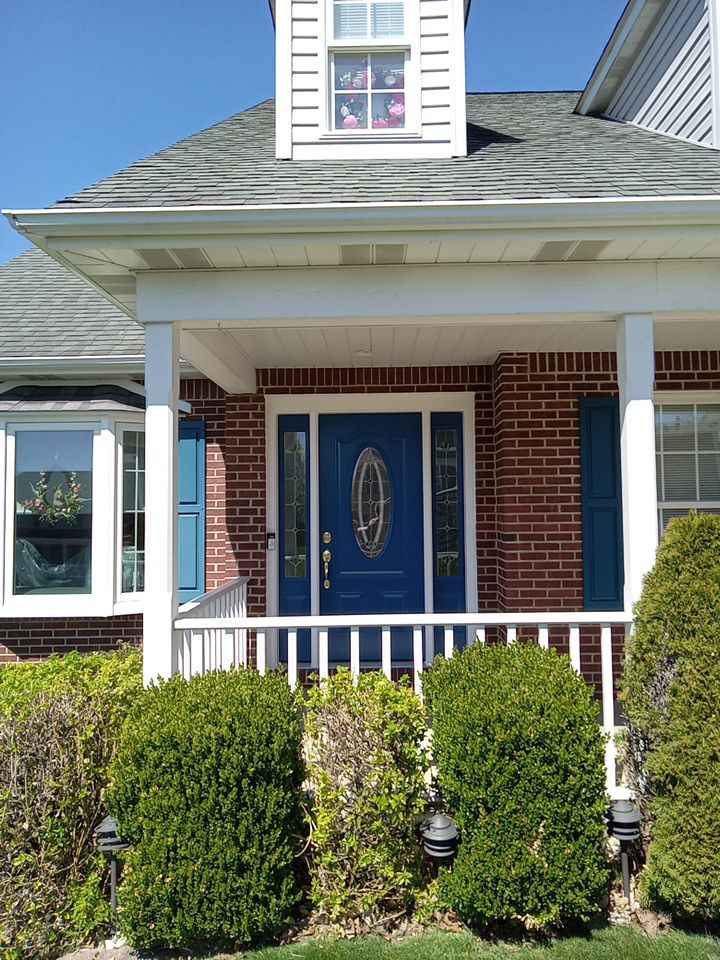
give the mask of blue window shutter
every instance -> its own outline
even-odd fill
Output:
[[[581,398],[580,412],[583,554],[584,604],[585,611],[621,610],[623,606],[624,576],[622,530],[622,503],[620,461],[620,431],[618,399],[613,397]]]
[[[179,453],[178,472],[179,503],[178,526],[178,577],[179,599],[183,603],[205,593],[205,521],[206,503],[205,422],[197,420],[181,420],[179,426]]]

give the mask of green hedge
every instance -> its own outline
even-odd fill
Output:
[[[343,670],[309,692],[306,715],[308,776],[312,797],[312,891],[315,907],[330,921],[341,921],[360,914],[369,924],[386,915],[409,910],[421,882],[423,859],[416,831],[416,818],[423,812],[424,762],[421,745],[427,727],[422,704],[407,682],[393,684],[381,673],[364,673],[355,684],[349,671]]]
[[[0,954],[7,960],[43,960],[58,955],[65,948],[106,932],[109,915],[106,896],[107,864],[97,851],[92,831],[105,814],[103,795],[108,779],[108,768],[123,719],[142,691],[142,673],[139,653],[130,650],[111,654],[82,655],[75,653],[38,663],[13,664],[0,669]]]
[[[651,841],[641,887],[647,904],[667,910],[678,917],[720,920],[720,516],[691,516],[670,522],[658,551],[655,567],[646,577],[642,596],[635,610],[635,631],[629,642],[622,696],[630,722],[629,767],[651,820]]]
[[[124,878],[119,891],[119,925],[133,946],[149,949],[164,947],[214,948],[233,947],[275,934],[291,919],[299,896],[294,874],[294,859],[302,844],[300,727],[295,699],[283,675],[261,676],[251,669],[237,672],[209,674],[187,682],[178,676],[149,689],[125,725],[112,771],[112,784],[108,802],[124,836],[132,845],[126,856]]]
[[[595,912],[607,888],[608,872],[603,853],[605,797],[604,747],[598,724],[598,710],[588,686],[573,671],[567,659],[533,645],[516,644],[509,647],[476,645],[447,661],[438,659],[423,679],[433,727],[433,750],[438,772],[438,780],[448,808],[456,818],[462,839],[453,871],[441,871],[440,888],[444,900],[468,923],[476,927],[517,919],[530,928],[547,930],[574,919],[585,919]]]

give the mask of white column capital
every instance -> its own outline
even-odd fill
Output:
[[[625,585],[625,609],[630,611],[641,596],[643,576],[653,567],[658,540],[655,437],[655,416],[653,398],[655,369],[654,360],[654,323],[652,314],[628,314],[617,320],[617,356],[621,436],[621,462]]]

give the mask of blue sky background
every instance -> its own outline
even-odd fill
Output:
[[[141,158],[274,94],[274,35],[266,0],[0,0],[0,137],[0,208],[43,207]],[[467,47],[468,89],[472,91],[582,89],[624,7],[624,0],[473,0]],[[27,245],[2,218],[0,225],[0,264],[21,252]]]

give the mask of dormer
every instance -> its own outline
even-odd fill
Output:
[[[276,154],[279,159],[312,160],[426,158],[462,156],[467,154],[466,128],[464,27],[469,0],[274,0],[273,6],[276,29]]]

